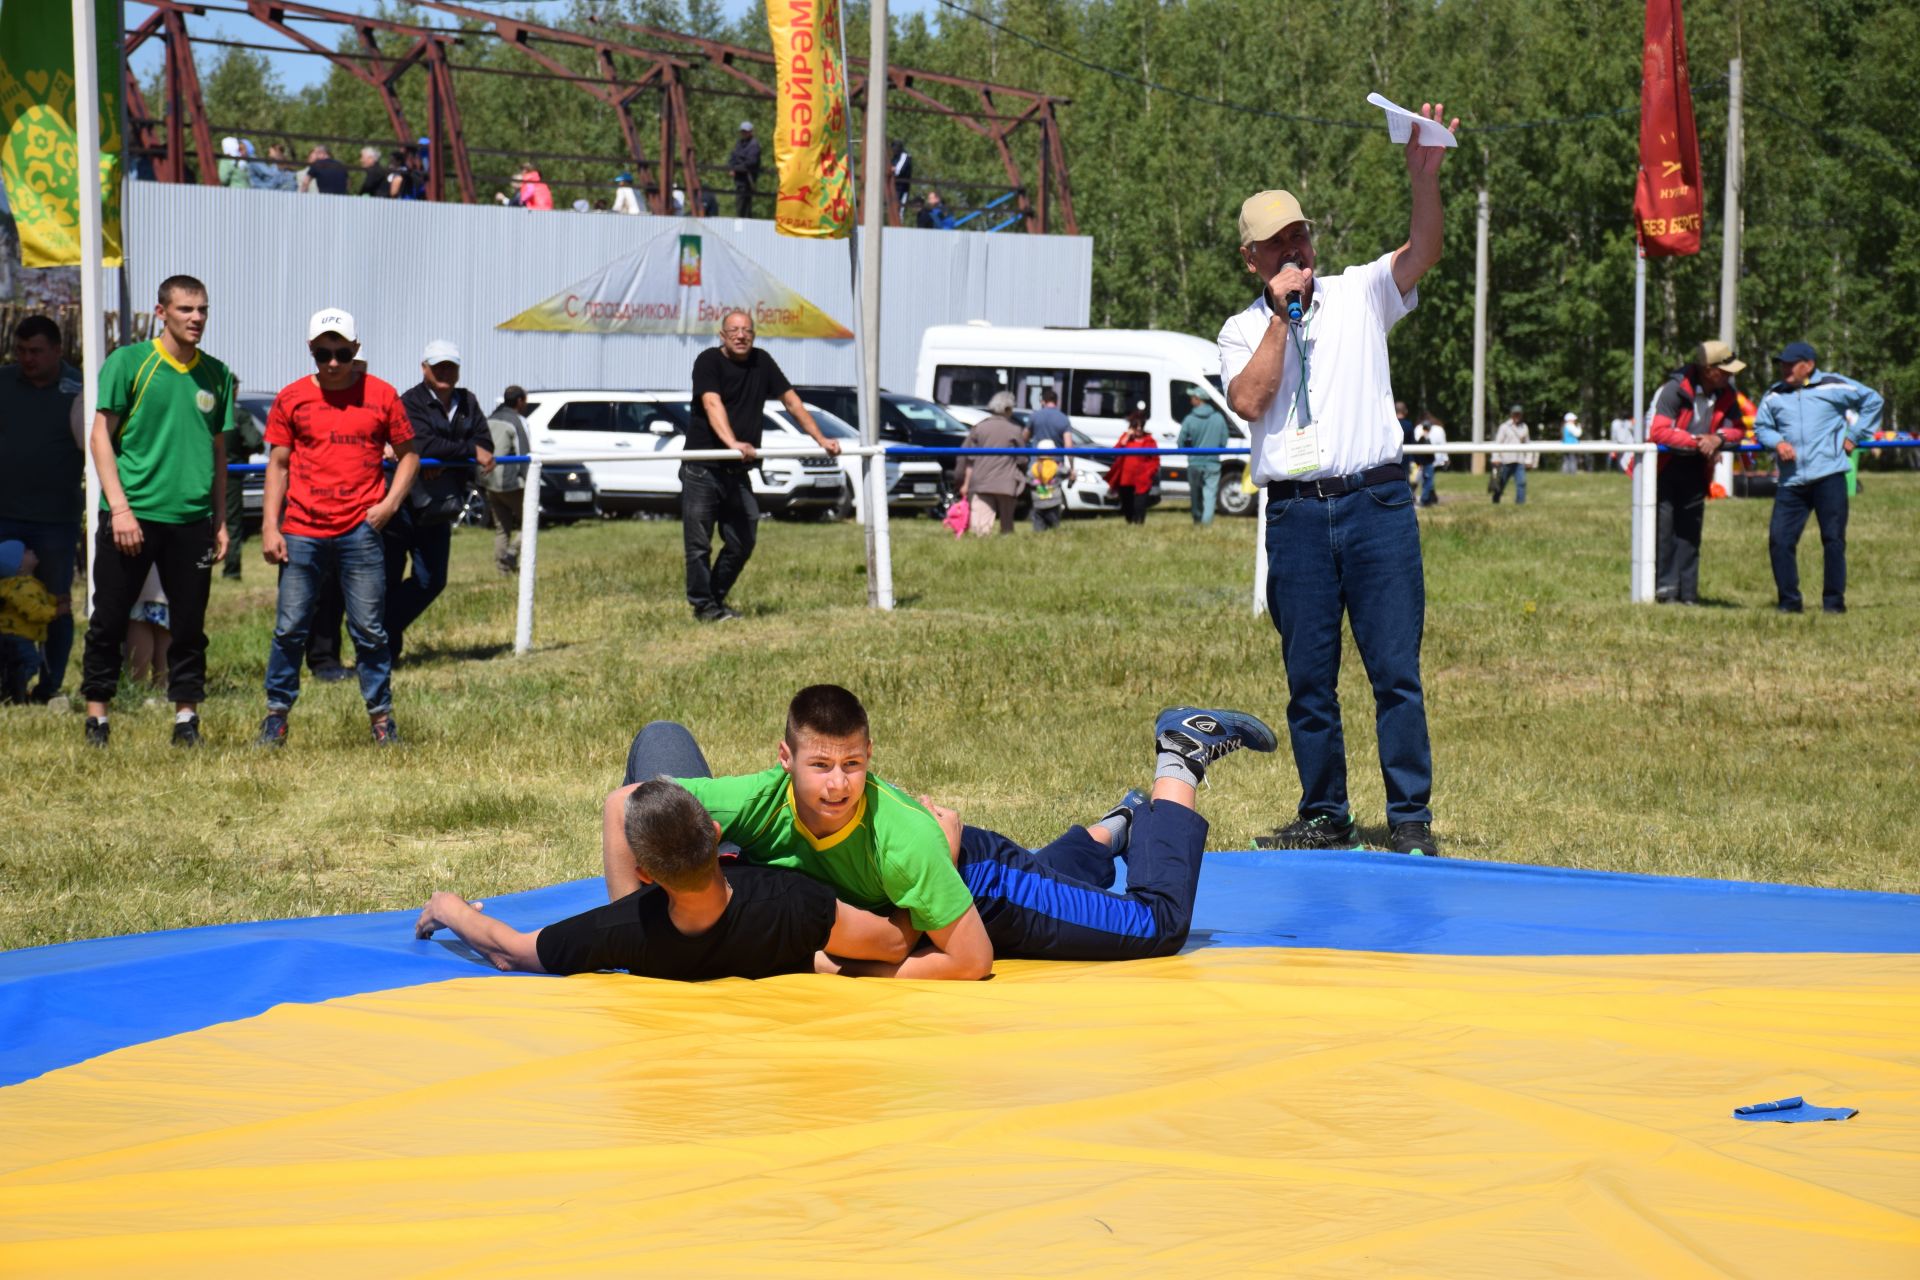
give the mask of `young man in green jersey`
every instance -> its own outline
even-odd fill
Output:
[[[721,826],[723,836],[749,863],[793,869],[833,887],[841,900],[870,912],[902,911],[927,944],[901,965],[901,977],[975,979],[990,975],[994,953],[971,896],[953,864],[946,832],[923,804],[867,771],[872,749],[865,710],[851,693],[834,685],[815,685],[801,691],[791,702],[777,766],[758,774],[712,778],[690,736],[680,726],[650,727],[656,740],[678,731],[668,751],[655,748],[644,730],[629,758],[629,783],[607,797],[603,825],[603,861],[610,899],[622,898],[638,886],[633,857],[624,837],[622,815],[631,785],[664,773],[692,793]]]
[[[104,748],[109,741],[108,708],[118,686],[127,623],[150,571],[156,568],[172,619],[168,695],[176,707],[172,743],[190,748],[200,742],[197,706],[204,696],[207,640],[203,626],[213,566],[227,551],[225,431],[231,420],[235,381],[226,366],[199,349],[208,316],[207,287],[192,276],[176,275],[160,283],[156,312],[164,331],[150,343],[118,348],[107,357],[101,369],[98,406],[89,441],[101,484],[103,512],[94,545],[94,593],[84,652],[81,691],[87,702],[86,742]]]
[[[1268,726],[1245,713],[1184,707],[1162,712],[1155,724],[1156,776],[1150,799],[1134,793],[1092,828],[1076,826],[1037,852],[991,831],[962,825],[952,812],[916,800],[869,773],[872,749],[865,710],[853,694],[835,685],[816,685],[800,691],[790,705],[777,768],[749,776],[713,778],[691,735],[680,725],[658,721],[642,730],[630,751],[626,784],[607,797],[603,822],[603,864],[610,897],[620,899],[639,883],[623,824],[626,798],[638,782],[667,775],[698,798],[747,862],[791,868],[832,886],[844,902],[871,911],[902,910],[927,943],[902,963],[857,963],[831,967],[834,972],[924,978],[980,978],[990,973],[993,958],[1121,959],[1170,954],[1186,941],[1208,827],[1194,810],[1195,790],[1210,763],[1240,747],[1271,752],[1277,743]],[[1128,892],[1112,893],[1114,857],[1125,853],[1129,867]]]

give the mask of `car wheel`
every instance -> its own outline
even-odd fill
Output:
[[[1257,506],[1258,494],[1247,492],[1242,485],[1243,472],[1239,469],[1223,470],[1218,497],[1218,508],[1226,515],[1238,517],[1253,514]]]

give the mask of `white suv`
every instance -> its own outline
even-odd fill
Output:
[[[685,434],[692,417],[691,393],[680,391],[531,390],[526,417],[534,451],[563,457],[576,453],[632,455],[587,464],[599,493],[601,509],[611,513],[654,512],[678,514],[680,497],[679,456],[686,448]],[[811,457],[765,459],[751,473],[753,489],[763,512],[829,511],[841,504],[847,488],[838,460],[824,454]],[[777,438],[788,429],[784,421],[771,417],[762,425],[765,433]]]

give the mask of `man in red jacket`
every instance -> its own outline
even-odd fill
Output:
[[[1669,450],[1658,455],[1656,547],[1657,551],[1656,600],[1660,603],[1698,604],[1698,560],[1714,455],[1723,445],[1736,443],[1743,433],[1742,413],[1732,377],[1746,368],[1726,343],[1710,341],[1698,345],[1689,364],[1674,373],[1656,395],[1647,438]]]

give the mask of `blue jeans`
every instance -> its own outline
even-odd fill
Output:
[[[1300,814],[1345,818],[1348,813],[1345,748],[1337,689],[1344,612],[1375,695],[1376,725],[1389,822],[1430,821],[1431,755],[1419,668],[1424,619],[1424,580],[1419,533],[1411,485],[1397,480],[1325,499],[1303,496],[1267,504],[1268,612],[1280,635],[1290,694],[1287,710],[1289,736],[1302,788]]]
[[[1438,502],[1435,490],[1436,465],[1430,458],[1420,464],[1420,483],[1419,504],[1423,506],[1434,505]]]
[[[449,523],[426,526],[417,526],[404,506],[380,534],[385,556],[385,636],[393,657],[404,651],[404,633],[442,592],[447,583],[453,525]],[[389,656],[382,666],[391,666]],[[412,576],[405,576],[410,564]]]
[[[1849,511],[1846,487],[1847,473],[1842,471],[1807,482],[1780,485],[1769,525],[1769,551],[1780,607],[1798,610],[1802,605],[1797,558],[1798,545],[1810,514],[1818,521],[1823,552],[1823,608],[1842,609],[1845,604],[1845,535]]]
[[[1210,526],[1214,518],[1221,478],[1221,471],[1218,465],[1203,467],[1196,465],[1189,468],[1190,505],[1194,523]]]
[[[1526,500],[1526,478],[1528,468],[1519,464],[1507,463],[1499,465],[1491,501],[1499,503],[1509,481],[1514,482],[1516,489],[1516,505],[1523,505]]]
[[[44,522],[0,518],[0,541],[18,540],[37,555],[39,563],[34,575],[55,598],[69,602],[69,609],[49,621],[44,650],[44,664],[35,659],[40,682],[32,691],[34,697],[52,697],[63,683],[75,637],[75,625],[70,606],[79,541],[83,531],[81,522]]]
[[[270,648],[265,683],[268,709],[283,712],[292,708],[299,694],[300,672],[321,587],[328,575],[337,575],[345,597],[347,626],[358,651],[358,673],[362,695],[369,715],[391,712],[391,660],[384,620],[387,576],[381,534],[364,522],[347,533],[327,539],[287,534],[288,564],[281,566],[275,632]]]

